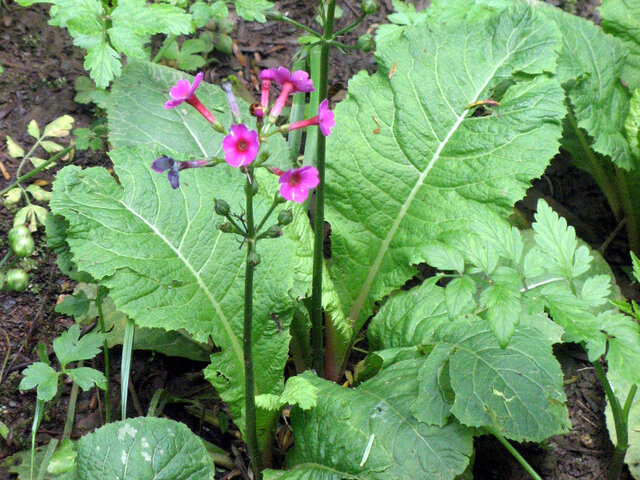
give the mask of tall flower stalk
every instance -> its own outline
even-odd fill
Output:
[[[217,226],[222,232],[237,235],[246,249],[245,266],[243,344],[245,388],[245,439],[255,478],[262,479],[262,457],[258,445],[253,354],[253,287],[255,271],[260,262],[257,246],[261,240],[282,236],[282,228],[292,221],[292,213],[287,210],[281,211],[275,224],[269,226],[265,225],[278,205],[288,200],[302,204],[319,182],[317,169],[311,165],[285,171],[267,164],[269,153],[260,151],[272,135],[318,125],[323,135],[329,135],[334,124],[333,114],[328,108],[328,103],[323,104],[315,117],[278,128],[274,126],[277,119],[290,94],[312,91],[314,86],[305,71],[289,72],[286,68],[280,67],[274,71],[269,71],[263,75],[263,89],[259,115],[253,112],[256,117],[256,130],[241,122],[241,115],[237,101],[231,89],[226,85],[227,98],[234,122],[227,130],[197,98],[195,93],[202,80],[202,74],[198,74],[192,85],[186,80],[180,80],[170,91],[171,99],[164,104],[167,109],[186,103],[194,107],[216,131],[226,133],[222,143],[225,158],[197,159],[181,162],[166,156],[160,157],[152,163],[151,168],[158,173],[167,172],[168,181],[173,189],[180,188],[179,173],[185,169],[213,167],[224,162],[237,169],[245,179],[245,210],[240,214],[233,213],[228,203],[222,199],[215,199],[214,212],[226,220]],[[275,195],[271,207],[259,222],[254,217],[254,199],[258,190],[256,172],[257,168],[263,168],[279,177],[280,192]],[[271,79],[280,86],[281,91],[274,105],[270,106]],[[268,114],[267,123],[262,120]]]

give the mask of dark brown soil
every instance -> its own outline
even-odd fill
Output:
[[[26,147],[31,140],[26,131],[27,123],[33,118],[42,126],[60,115],[69,114],[75,118],[75,126],[88,126],[97,120],[97,110],[74,102],[74,78],[84,74],[82,53],[74,47],[65,31],[47,25],[47,7],[21,8],[11,2],[2,11],[0,22],[0,62],[5,70],[0,82],[0,159],[12,180],[19,163],[8,156],[3,140],[6,134]],[[10,426],[11,434],[7,441],[0,438],[0,460],[27,447],[35,395],[31,392],[21,394],[18,390],[22,369],[37,358],[36,345],[42,341],[49,349],[53,339],[74,321],[54,312],[58,296],[72,292],[75,284],[57,271],[54,254],[45,248],[43,235],[36,234],[37,251],[29,286],[23,293],[0,291],[0,368],[6,359],[6,366],[0,373],[0,420]],[[564,369],[573,430],[569,434],[552,438],[543,445],[518,445],[519,449],[546,480],[603,480],[612,449],[604,421],[604,396],[597,378],[581,351],[564,346],[557,352]],[[570,166],[560,155],[542,180],[538,181],[521,207],[525,210],[543,196],[565,210],[580,235],[599,248],[616,226],[604,199],[590,177]],[[288,64],[297,47],[298,32],[290,25],[239,22],[232,38],[238,43],[238,53],[230,57],[220,57],[206,73],[207,80],[214,82],[231,73],[237,74],[255,94],[255,74],[259,68]],[[200,373],[202,364],[136,351],[132,368],[132,392],[128,409],[131,415],[145,414],[154,391],[162,389],[184,399],[208,388]],[[188,424],[206,439],[226,448],[239,473],[243,468],[242,444],[232,426],[223,434],[219,423],[225,424],[224,408],[210,399],[189,414],[182,405],[168,406],[165,413]],[[474,479],[514,480],[528,478],[527,474],[494,438],[484,437],[477,440]],[[375,69],[372,54],[356,53],[342,54],[334,50],[330,77],[335,101],[343,96],[348,79],[360,69]],[[103,424],[104,411],[95,392],[81,393],[78,400],[73,439]],[[64,424],[70,386],[65,384],[65,394],[46,416],[37,438],[39,445],[60,436]],[[315,15],[312,2],[286,1],[279,2],[281,9],[308,26]],[[605,253],[615,269],[628,262],[624,236],[614,239]],[[111,350],[112,410],[118,412],[119,373],[118,348]],[[344,43],[352,43],[374,22],[381,23],[392,8],[390,0],[383,0],[378,15],[348,36]],[[110,164],[105,153],[79,152],[73,162],[83,166]],[[358,0],[338,1],[344,13],[343,23],[353,19],[359,11]],[[10,228],[14,212],[0,205],[0,231],[5,232]],[[582,0],[573,4],[577,13],[589,17],[593,15],[595,2]],[[640,298],[621,273],[619,279],[625,295]],[[48,182],[53,181],[53,173],[47,172],[35,177]],[[0,242],[0,256],[4,255],[8,247]],[[0,176],[0,189],[10,183]],[[9,479],[8,474],[0,471],[0,480]],[[102,369],[101,358],[95,366]]]

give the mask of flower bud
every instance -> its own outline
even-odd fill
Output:
[[[358,38],[357,44],[357,48],[364,52],[368,52],[373,51],[376,47],[375,39],[371,34],[365,33]]]
[[[269,20],[282,20],[283,16],[283,15],[280,11],[275,8],[273,8],[263,12],[265,17]]]
[[[275,224],[270,227],[266,232],[266,236],[269,238],[276,238],[281,237],[283,233],[281,228],[279,225]]]
[[[250,183],[245,184],[245,192],[254,196],[258,193],[259,187],[257,181],[254,176],[252,184],[248,184]]]
[[[230,209],[229,205],[226,201],[219,199],[215,199],[215,204],[214,209],[217,214],[222,216],[226,216],[229,215]]]
[[[235,228],[230,223],[226,222],[225,222],[218,225],[216,227],[224,233],[235,233]]]
[[[280,212],[278,216],[278,224],[282,226],[285,226],[291,223],[293,219],[292,213],[290,209],[288,209]]]
[[[367,15],[373,14],[377,12],[379,7],[378,4],[377,0],[362,0],[361,3],[361,12]]]
[[[248,260],[254,267],[258,265],[261,261],[260,255],[253,251],[249,254],[248,259]]]

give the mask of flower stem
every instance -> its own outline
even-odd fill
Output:
[[[104,371],[106,379],[106,385],[104,393],[105,411],[105,423],[111,423],[110,387],[110,362],[109,357],[108,342],[105,335],[103,343],[104,367]],[[96,306],[98,313],[98,318],[101,331],[106,335],[106,331],[102,306],[102,296],[98,294],[95,301]]]
[[[354,29],[363,21],[367,14],[363,13],[361,13],[359,17],[350,25],[336,32],[335,33],[335,37],[337,37],[345,34],[353,30]]]
[[[300,29],[316,37],[320,37],[320,34],[314,30],[307,26],[296,21],[285,15],[282,15],[279,19],[279,20],[290,24],[295,26]]]
[[[152,63],[158,63],[161,61],[169,47],[172,45],[176,38],[174,34],[169,34],[166,38],[161,47],[152,60]]]
[[[592,363],[595,371],[601,382],[612,411],[616,434],[616,444],[613,456],[608,471],[608,480],[617,480],[620,476],[626,454],[628,447],[628,417],[630,408],[637,389],[636,385],[632,386],[627,397],[624,407],[621,406],[610,384],[602,367],[597,360]]]
[[[246,441],[254,473],[254,479],[262,480],[262,471],[261,456],[258,444],[256,425],[255,386],[252,352],[253,284],[254,269],[256,264],[254,259],[255,235],[253,204],[253,171],[249,170],[245,191],[246,195],[246,204],[247,248],[245,278],[244,315],[243,348],[245,376],[245,391],[246,429]]]
[[[489,428],[489,432],[497,438],[500,442],[511,454],[521,465],[530,476],[535,480],[543,480],[540,476],[519,452],[513,447],[509,441],[496,430],[492,428]]]
[[[322,278],[324,231],[324,199],[326,139],[318,128],[317,137],[317,155],[316,164],[319,175],[319,184],[316,189],[314,220],[314,246],[311,319],[312,329],[312,339],[313,361],[314,368],[319,376],[323,376],[324,372],[322,292]],[[318,87],[319,101],[327,98],[328,86],[329,57],[333,32],[335,8],[336,0],[329,0],[326,12],[326,17],[324,25],[323,42],[321,49],[320,72],[320,81]]]

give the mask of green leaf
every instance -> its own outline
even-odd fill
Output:
[[[53,341],[53,349],[63,370],[68,363],[83,360],[88,360],[94,358],[100,351],[105,336],[94,331],[88,333],[80,339],[80,327],[75,324]]]
[[[76,477],[85,480],[95,480],[123,478],[134,478],[138,480],[214,480],[214,465],[202,441],[183,424],[167,419],[145,417],[111,423],[79,439],[77,443],[77,455]]]
[[[453,270],[462,273],[464,270],[464,259],[459,251],[449,246],[438,244],[434,244],[425,246],[424,253],[425,257],[428,264],[440,270]]]
[[[633,274],[636,280],[636,281],[640,282],[640,259],[632,252],[630,252],[631,257],[633,266]]]
[[[423,260],[426,246],[442,240],[455,246],[454,238],[468,227],[473,211],[488,209],[506,216],[515,202],[522,197],[531,179],[540,175],[557,149],[561,126],[558,120],[564,116],[563,94],[559,85],[541,73],[555,70],[555,49],[559,48],[559,34],[554,26],[529,8],[506,11],[486,23],[434,24],[428,28],[409,27],[398,42],[380,46],[377,53],[378,71],[373,77],[361,72],[350,81],[348,98],[336,107],[337,130],[328,139],[328,156],[342,159],[327,166],[327,219],[332,226],[332,260],[330,271],[345,314],[358,330],[370,315],[374,302],[400,286],[415,274],[414,265]],[[472,102],[490,97],[494,88],[519,71],[530,74],[532,79],[513,78],[517,82],[506,91],[494,115],[473,118],[467,106]],[[478,56],[479,51],[492,53]]]
[[[28,390],[37,387],[37,399],[46,402],[50,400],[56,395],[58,387],[58,374],[54,369],[45,363],[41,362],[35,362],[26,368],[22,373],[25,377],[20,381],[19,390]]]
[[[635,164],[627,141],[622,133],[629,106],[629,93],[619,80],[624,63],[625,52],[623,46],[615,39],[607,35],[597,26],[590,21],[564,12],[556,8],[545,8],[549,17],[556,22],[563,36],[563,44],[558,61],[558,77],[568,91],[569,100],[577,121],[577,126],[593,138],[592,148],[597,152],[610,157],[615,164],[627,170],[631,169]],[[579,134],[575,129],[573,125],[574,134]]]
[[[486,308],[486,317],[490,327],[502,348],[506,347],[515,331],[516,325],[518,324],[521,312],[520,292],[504,285],[497,284],[490,286],[482,292],[480,303]]]
[[[79,291],[77,294],[65,296],[62,302],[56,305],[55,310],[58,313],[69,316],[78,317],[87,313],[91,304],[91,300],[88,299],[84,291]]]
[[[47,472],[56,475],[60,475],[70,471],[74,468],[77,455],[74,442],[69,439],[64,439],[55,451],[47,467]]]
[[[625,463],[629,466],[629,470],[633,478],[637,479],[640,478],[640,394],[636,392],[629,412],[628,425],[628,447],[625,457]],[[613,389],[620,404],[624,405],[631,387],[634,383],[618,372],[608,371],[607,378]],[[607,401],[605,412],[606,418],[606,422],[610,437],[614,445],[617,443],[617,433],[611,408],[611,404]]]
[[[97,87],[102,88],[106,88],[112,80],[120,75],[121,68],[120,57],[117,51],[112,48],[109,44],[104,41],[88,49],[84,64],[84,68],[90,71],[90,77],[95,82]]]
[[[389,299],[372,320],[367,331],[370,344],[373,351],[400,347],[410,347],[430,342],[437,326],[449,321],[447,308],[445,302],[445,289],[436,285],[439,277],[434,277],[425,281],[419,286],[407,291],[399,291]]]
[[[266,0],[235,0],[234,5],[237,15],[248,21],[257,21],[261,23],[266,22],[266,18],[263,13],[270,9],[275,5],[271,2]]]
[[[92,368],[86,367],[78,367],[80,368],[69,369],[65,369],[64,373],[66,373],[72,380],[76,382],[83,391],[89,391],[94,385],[103,390],[106,388],[107,381],[104,374],[101,372]]]
[[[553,435],[568,431],[570,427],[565,395],[563,391],[563,376],[559,364],[553,355],[551,346],[538,329],[522,326],[516,330],[507,346],[503,348],[498,344],[492,332],[484,322],[472,318],[459,320],[448,326],[443,326],[436,334],[437,346],[445,345],[453,349],[448,359],[451,387],[455,393],[455,399],[450,411],[462,424],[474,427],[496,427],[503,435],[516,441],[541,441]],[[432,402],[430,398],[423,396],[419,401]]]
[[[7,150],[10,156],[14,158],[20,158],[24,157],[24,152],[23,148],[18,145],[12,138],[7,135],[6,140]]]
[[[30,184],[25,190],[30,193],[33,198],[37,201],[42,201],[46,202],[50,200],[52,194],[41,187],[35,184]]]
[[[319,389],[317,406],[307,412],[296,408],[292,409],[291,419],[296,441],[293,451],[287,459],[291,466],[306,469],[309,464],[321,465],[344,475],[338,479],[352,476],[370,479],[411,478],[447,480],[452,479],[465,470],[472,452],[472,437],[470,432],[455,421],[451,421],[442,428],[418,422],[411,414],[411,407],[418,396],[418,383],[414,380],[424,359],[417,358],[398,362],[386,368],[377,376],[354,389],[344,388],[306,372],[302,375]],[[285,476],[281,478],[336,478],[316,476]],[[363,455],[373,435],[373,440],[368,457]]]
[[[166,177],[151,170],[152,160],[164,154],[180,159],[220,156],[223,135],[213,131],[207,121],[187,105],[170,110],[163,109],[170,87],[185,74],[145,62],[132,62],[124,69],[122,77],[114,83],[108,108],[113,165],[118,182],[106,170],[96,168],[83,171],[75,167],[66,167],[57,175],[51,207],[56,213],[64,215],[70,224],[67,240],[78,268],[91,274],[109,289],[117,310],[136,322],[137,326],[183,331],[196,341],[206,343],[210,336],[221,351],[213,355],[205,374],[228,404],[235,421],[242,427],[244,364],[242,352],[244,253],[233,236],[224,234],[215,228],[219,221],[209,207],[212,198],[223,198],[231,205],[244,204],[243,179],[237,170],[224,164],[212,169],[192,169],[181,172],[181,188],[176,191],[171,188]],[[262,260],[257,272],[254,294],[254,350],[256,357],[256,394],[279,394],[283,388],[283,371],[288,355],[290,313],[293,303],[287,292],[293,287],[296,245],[288,237],[287,230],[276,248],[266,245],[258,250]],[[256,219],[265,214],[277,189],[277,181],[267,172],[258,172],[260,188],[256,202]],[[276,165],[290,164],[287,144],[282,138],[273,136],[265,146]],[[226,95],[218,88],[202,82],[197,95],[206,106],[226,105]],[[224,125],[232,122],[227,108],[217,116]],[[282,333],[270,315],[276,314],[282,321]],[[143,144],[137,148],[124,148],[136,144]]]
[[[72,128],[74,121],[73,117],[69,115],[64,115],[57,118],[45,126],[43,134],[43,137],[64,137],[68,136]],[[46,144],[50,145],[55,142],[49,142]]]
[[[602,27],[604,31],[620,39],[623,43],[623,48],[626,53],[624,60],[624,66],[622,72],[622,79],[633,88],[640,88],[640,5],[637,1],[631,0],[603,0],[602,4],[598,9],[602,22]]]
[[[640,88],[634,90],[629,105],[629,112],[624,123],[624,129],[626,138],[629,143],[630,148],[634,157],[639,158],[640,156],[640,148],[638,138],[640,131]]]
[[[640,325],[630,317],[614,311],[610,311],[602,313],[598,317],[602,331],[606,332],[608,339],[608,346],[606,358],[609,371],[615,372],[615,374],[632,382],[640,384],[640,372],[637,366],[640,365]]]
[[[30,135],[37,140],[40,136],[40,130],[37,123],[35,119],[32,119],[29,123],[27,127],[27,130],[29,134]]]
[[[307,379],[299,376],[289,378],[282,393],[278,395],[266,394],[256,396],[256,406],[263,409],[270,410],[278,410],[287,405],[296,405],[305,411],[317,405],[317,388],[310,383]]]
[[[31,232],[35,232],[40,224],[44,225],[49,212],[46,208],[38,205],[31,204],[22,208],[15,213],[13,226],[27,224]]]
[[[1,437],[6,440],[10,432],[9,428],[4,422],[0,421],[0,437]]]
[[[589,253],[589,249],[584,245],[578,247],[575,229],[567,224],[566,220],[555,213],[544,201],[540,200],[537,205],[536,222],[531,226],[536,233],[535,240],[543,254],[547,259],[548,263],[547,267],[550,272],[561,276],[571,281],[588,271],[592,259]]]
[[[476,291],[476,285],[473,279],[468,276],[461,276],[448,283],[445,289],[445,301],[447,308],[449,318],[455,318],[462,314],[470,312],[477,306],[474,298]]]

